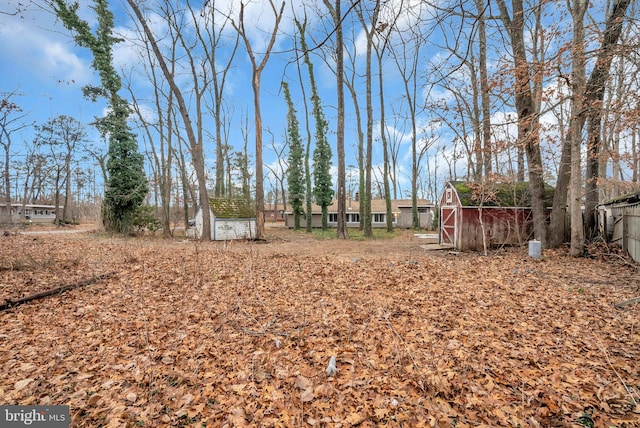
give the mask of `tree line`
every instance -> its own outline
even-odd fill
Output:
[[[127,1],[130,29],[126,42],[141,52],[141,62],[126,70],[99,71],[106,62],[95,57],[94,66],[102,75],[121,79],[121,88],[108,78],[94,95],[108,98],[113,111],[126,98],[147,153],[151,188],[163,222],[169,223],[175,164],[180,164],[183,198],[205,206],[211,192],[216,198],[236,194],[238,182],[243,196],[254,200],[258,217],[258,238],[264,238],[264,176],[272,177],[276,194],[290,206],[298,228],[313,202],[322,207],[325,228],[328,206],[336,199],[338,211],[338,237],[346,238],[346,156],[356,155],[361,226],[367,236],[371,234],[371,201],[377,184],[378,194],[386,199],[388,227],[392,227],[391,199],[400,197],[403,178],[409,180],[408,196],[412,199],[414,228],[420,226],[416,202],[421,192],[436,196],[443,180],[466,180],[489,184],[498,181],[530,181],[535,236],[546,247],[556,247],[566,240],[565,229],[571,217],[572,255],[582,255],[585,239],[596,235],[595,208],[601,200],[634,188],[638,181],[637,104],[637,3],[632,0],[609,0],[599,5],[582,0],[467,0],[462,2],[326,0],[291,4],[269,0],[262,3],[262,14],[267,20],[258,39],[246,19],[251,3],[239,2],[232,11],[219,2]],[[287,58],[278,87],[287,110],[280,123],[262,124],[263,71],[273,58]],[[231,140],[232,130],[238,123],[235,102],[229,95],[230,73],[244,61],[250,65],[253,102],[241,115],[242,147],[239,151]],[[93,50],[90,44],[116,45],[112,22],[89,38],[90,28],[63,19],[65,11],[75,10],[62,0],[50,3],[80,45]],[[321,67],[335,76],[334,93],[318,90],[314,69]],[[101,124],[110,149],[133,139],[125,133],[114,142],[114,130],[104,128],[119,116],[115,113]],[[264,130],[272,135],[271,147],[278,157],[278,166],[263,166]],[[550,181],[557,187],[550,221],[544,203],[544,187]],[[152,92],[142,94],[134,83],[141,78],[152,83]],[[95,0],[97,15],[109,15],[107,0]],[[215,150],[215,164],[211,172],[206,163],[206,150]],[[253,131],[253,164],[248,146]],[[283,128],[281,138],[272,136],[277,127]],[[145,112],[150,106],[156,114],[151,118]],[[336,176],[331,176],[330,168],[337,164]],[[351,140],[345,145],[345,126]],[[209,211],[204,210],[206,233]],[[108,151],[107,160],[119,155]],[[148,23],[163,23],[154,29]]]

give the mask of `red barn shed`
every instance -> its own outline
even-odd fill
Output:
[[[503,245],[520,245],[532,238],[532,211],[530,207],[529,182],[507,183],[485,183],[452,181],[446,183],[440,202],[440,229],[439,240],[441,245],[450,245],[459,250],[478,250]],[[553,203],[553,188],[547,186],[545,200],[548,207]]]

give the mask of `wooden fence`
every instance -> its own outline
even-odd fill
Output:
[[[610,216],[608,220],[612,222],[613,226],[611,236],[611,242],[621,246],[623,250],[627,251],[634,261],[640,262],[640,203],[635,203],[631,204],[625,204],[615,205],[610,207]]]

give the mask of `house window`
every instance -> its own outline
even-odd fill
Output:
[[[384,223],[385,221],[385,214],[373,214],[373,222],[378,223]]]
[[[338,219],[338,215],[335,213],[330,213],[328,219],[329,222],[332,222],[337,223]]]
[[[359,213],[350,213],[346,215],[347,221],[348,222],[356,223],[360,221],[359,217]]]
[[[445,193],[445,203],[450,204],[453,202],[453,198],[452,189],[448,188]]]

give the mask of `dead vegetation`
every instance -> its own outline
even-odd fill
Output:
[[[406,235],[389,242],[313,240],[290,234],[268,243],[197,243],[186,241],[49,236],[35,239],[23,236],[1,237],[0,260],[18,254],[38,261],[41,254],[53,257],[46,269],[36,263],[30,268],[0,270],[0,301],[39,292],[61,282],[69,283],[115,270],[117,276],[0,313],[1,370],[0,395],[7,404],[69,404],[75,426],[529,426],[640,426],[640,305],[634,304],[615,309],[614,304],[636,298],[640,275],[625,262],[595,258],[571,259],[563,251],[549,252],[541,262],[528,258],[525,250],[504,250],[489,257],[463,253],[457,256],[425,253]],[[337,372],[328,377],[328,364],[334,355]]]

